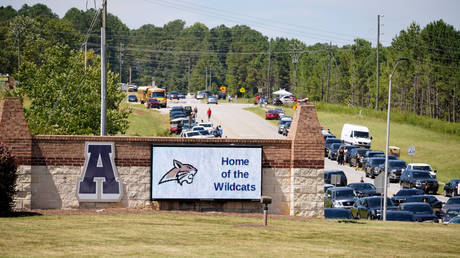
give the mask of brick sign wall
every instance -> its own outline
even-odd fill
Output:
[[[219,146],[232,144],[239,145],[262,145],[262,194],[273,197],[272,213],[311,216],[323,216],[323,171],[324,163],[322,155],[324,146],[314,105],[299,105],[288,139],[192,139],[161,137],[68,136],[30,135],[19,100],[12,98],[6,98],[0,101],[0,140],[6,143],[18,158],[19,166],[18,192],[16,198],[16,207],[21,208],[48,208],[61,209],[65,208],[142,207],[152,207],[158,209],[172,209],[215,210],[245,212],[261,211],[261,206],[258,202],[244,201],[184,201],[170,200],[150,202],[151,174],[151,144],[172,144],[177,145],[206,144]],[[120,202],[103,203],[95,202],[79,202],[76,195],[77,180],[81,175],[85,160],[85,142],[112,142],[115,147],[115,164],[122,182],[123,196]]]

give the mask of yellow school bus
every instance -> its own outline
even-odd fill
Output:
[[[166,108],[167,102],[167,95],[166,90],[161,88],[155,87],[154,87],[147,90],[147,99],[150,98],[154,98],[158,100],[163,108]]]
[[[152,86],[140,86],[142,87],[138,87],[137,91],[137,95],[138,101],[142,104],[146,103],[147,101],[147,93],[148,89],[152,88]]]

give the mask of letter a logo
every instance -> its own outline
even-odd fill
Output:
[[[86,142],[85,147],[85,162],[81,177],[77,181],[77,197],[80,202],[120,202],[122,195],[122,185],[118,175],[114,161],[115,153],[114,143],[100,142]]]

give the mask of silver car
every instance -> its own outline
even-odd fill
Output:
[[[207,100],[207,104],[218,104],[218,100],[217,96],[209,96]]]

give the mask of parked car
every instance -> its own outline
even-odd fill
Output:
[[[184,138],[201,138],[201,136],[199,132],[197,131],[185,131],[181,132],[180,136]]]
[[[274,110],[269,110],[267,111],[266,112],[265,119],[268,120],[278,119],[279,116],[278,112],[277,112]]]
[[[292,122],[287,122],[284,126],[282,130],[282,134],[283,136],[287,136],[289,132],[290,128]]]
[[[373,184],[369,183],[361,182],[357,182],[359,183],[351,183],[347,185],[349,187],[353,189],[355,193],[356,196],[360,198],[365,197],[377,195],[375,186]]]
[[[198,131],[200,134],[201,138],[215,138],[215,136],[213,134],[206,130],[202,130]]]
[[[364,167],[368,159],[370,158],[381,154],[382,155],[384,155],[384,152],[380,151],[369,150],[365,152],[361,157],[360,163],[362,164],[362,167]]]
[[[136,95],[128,95],[128,102],[138,102],[138,99]]]
[[[448,199],[447,201],[444,205],[442,209],[443,214],[445,214],[446,213],[448,209],[455,208],[456,208],[460,207],[460,196],[456,196]]]
[[[347,184],[347,179],[345,173],[341,170],[328,170],[324,171],[324,183],[327,184],[331,184],[331,181],[332,175],[339,175],[340,177],[340,182],[335,186],[346,186]]]
[[[274,110],[278,113],[279,117],[285,116],[285,111],[281,108],[275,108],[272,110]]]
[[[351,150],[349,162],[350,166],[356,167],[355,166],[358,164],[359,167],[361,167],[361,159],[357,157],[359,153],[359,156],[365,155],[363,154],[368,150],[364,148],[356,148]]]
[[[424,193],[424,191],[420,189],[416,189],[414,188],[412,189],[402,189],[400,190],[391,198],[393,202],[397,205],[401,203],[404,203],[409,196],[418,195],[423,195]]]
[[[415,215],[411,212],[407,211],[395,210],[390,210],[392,211],[387,211],[386,216],[386,220],[389,221],[400,221],[411,222],[415,222],[417,221]]]
[[[192,131],[199,131],[206,130],[206,128],[202,126],[196,125],[198,126],[194,126],[192,129]]]
[[[460,215],[460,207],[455,208],[454,206],[453,208],[447,209],[446,212],[443,217],[442,220],[443,223],[447,223],[448,222],[455,217]]]
[[[328,138],[327,140],[326,138],[325,145],[325,157],[328,157],[329,151],[330,146],[335,143],[342,143],[342,141],[340,139],[336,138]]]
[[[460,224],[460,216],[457,216],[453,218],[447,223],[452,224]]]
[[[282,96],[278,99],[283,103],[281,104],[291,104],[295,102],[296,102],[296,98],[295,97],[291,95],[292,96]]]
[[[384,164],[385,162],[385,158],[379,157],[373,157],[368,159],[363,168],[365,172],[365,176],[368,177],[374,178],[379,175],[379,171],[378,169],[379,165]]]
[[[283,129],[286,123],[288,123],[292,122],[292,117],[288,116],[284,116],[280,118],[278,124],[278,133],[281,134],[283,133]]]
[[[388,163],[388,173],[389,181],[392,182],[399,182],[402,172],[406,167],[407,165],[405,161],[401,160],[389,160]],[[378,170],[378,174],[383,173],[385,169],[385,165],[384,163],[379,165]]]
[[[324,186],[324,197],[326,197],[327,188],[328,189],[332,187],[336,187],[334,185],[325,183]]]
[[[460,195],[460,179],[454,179],[445,184],[443,191],[444,196],[451,196],[451,197],[455,196]]]
[[[324,201],[325,208],[350,208],[353,206],[355,199],[356,196],[354,194],[353,189],[352,189],[348,187],[331,187],[333,188],[329,188],[326,192],[326,197]]]
[[[147,101],[147,108],[159,108],[157,109],[161,108],[161,103],[158,99],[154,98],[149,98]]]
[[[211,135],[214,130],[213,124],[210,122],[202,122],[197,124],[199,125],[197,126],[201,126],[205,128],[205,130],[207,130],[210,134],[211,132]]]
[[[325,219],[353,219],[350,209],[340,208],[326,208],[325,207],[324,212]]]
[[[440,218],[442,217],[442,209],[443,203],[436,198],[435,196],[431,195],[416,195],[414,196],[410,196],[406,199],[406,203],[411,202],[422,202],[430,204],[430,205],[439,219]]]
[[[369,133],[369,129],[367,127],[359,125],[349,124],[344,124],[342,129],[341,138],[341,139],[344,143],[360,147],[370,148],[371,146],[371,142],[372,138]]]
[[[346,150],[344,154],[344,163],[349,163],[351,158],[351,154],[352,150],[357,148],[358,147],[351,145],[346,144],[342,145],[342,149],[343,148]]]
[[[216,96],[209,96],[207,99],[207,104],[216,104],[217,106],[218,102],[218,97]]]
[[[437,171],[432,169],[430,165],[425,163],[412,163],[408,164],[406,169],[409,170],[421,170],[429,172],[430,174],[433,178],[436,178],[436,173]]]
[[[371,197],[366,197],[356,200],[351,210],[353,217],[358,219],[365,218],[372,220],[379,219],[381,218],[383,207],[383,197],[379,196],[373,196]],[[387,199],[387,210],[397,210],[397,205],[396,207],[389,197]]]
[[[170,112],[170,113],[180,111],[180,112],[184,112],[184,107],[182,106],[172,106]]]
[[[438,189],[438,184],[437,180],[431,177],[430,173],[426,171],[416,170],[405,170],[402,174],[400,180],[401,188],[416,188],[421,189],[426,193],[431,193],[436,194]]]
[[[343,144],[341,143],[333,143],[328,149],[328,158],[331,160],[337,160],[338,151],[339,147]]]
[[[170,99],[179,99],[179,93],[176,91],[171,91],[170,94]]]
[[[438,222],[438,218],[431,207],[428,203],[403,203],[399,205],[399,210],[412,212],[416,218],[417,222]]]

